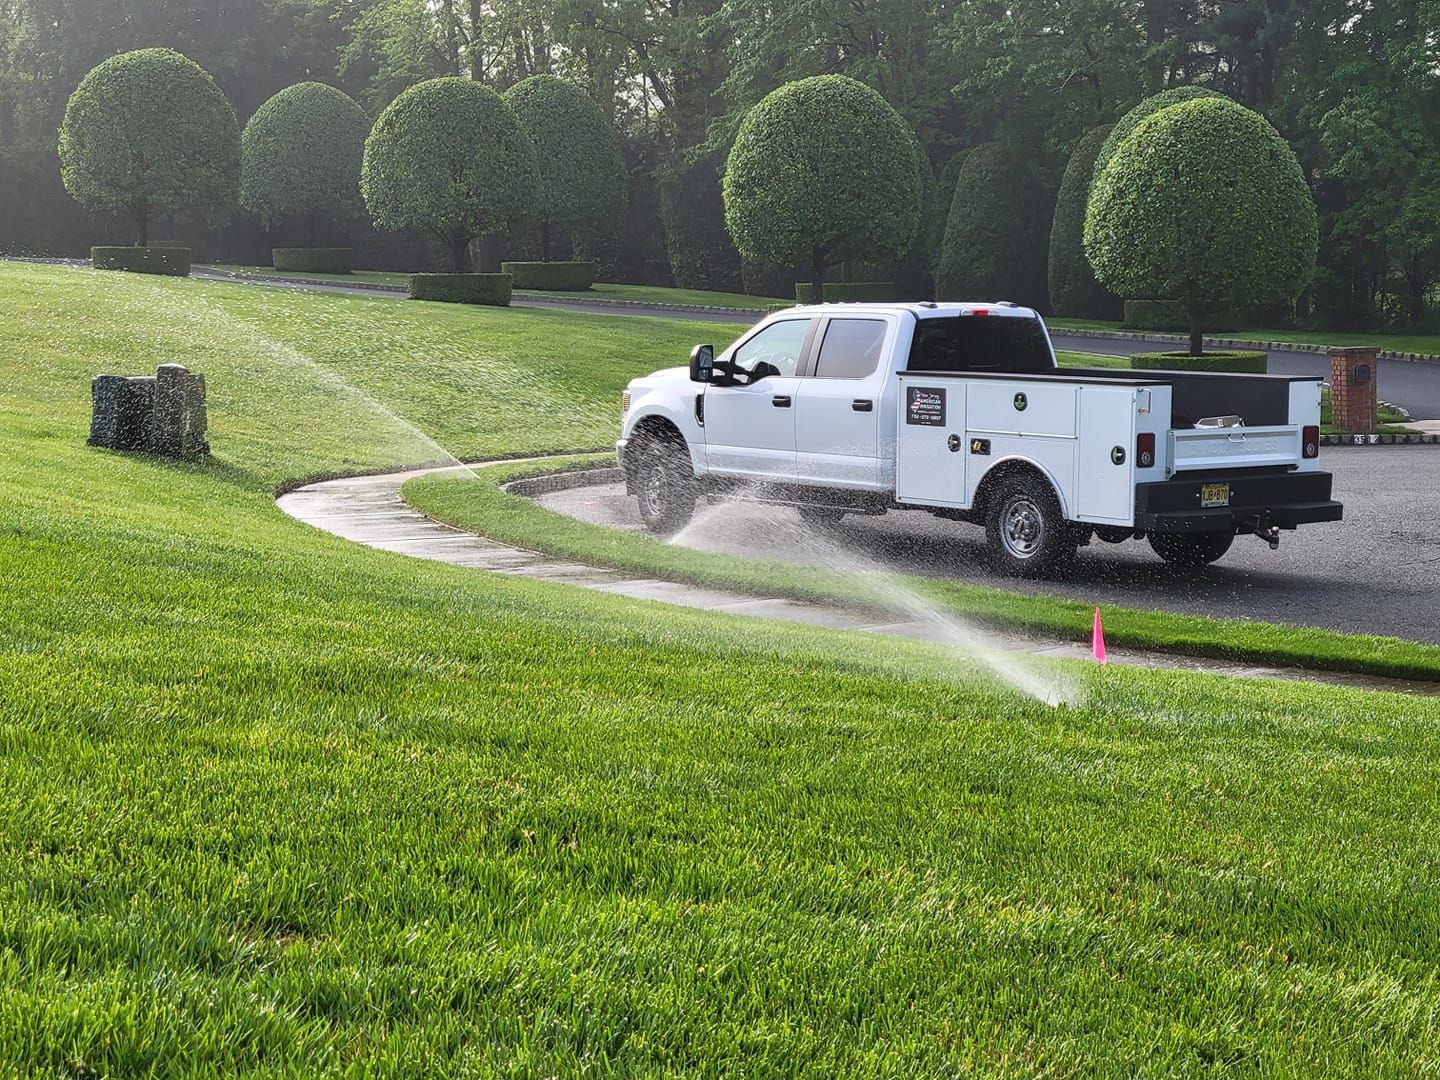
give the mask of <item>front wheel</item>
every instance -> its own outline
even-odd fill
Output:
[[[633,476],[641,519],[647,530],[660,535],[669,535],[683,528],[693,516],[696,499],[696,484],[686,448],[675,440],[651,439],[641,445]]]
[[[1213,531],[1196,533],[1152,533],[1149,537],[1149,542],[1156,553],[1166,562],[1179,567],[1197,568],[1211,564],[1223,556],[1232,545],[1234,533],[1227,531]]]
[[[1019,476],[1002,482],[988,502],[987,534],[992,562],[1002,573],[1019,577],[1037,577],[1064,568],[1075,558],[1078,538],[1064,517],[1058,501],[1048,483],[1037,477]]]

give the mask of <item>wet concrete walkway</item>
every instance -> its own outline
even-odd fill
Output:
[[[407,504],[400,494],[404,483],[415,476],[458,469],[453,466],[323,481],[299,488],[277,499],[280,509],[294,518],[345,539],[385,551],[470,568],[571,585],[688,608],[779,619],[840,630],[874,633],[944,643],[951,637],[941,620],[888,621],[836,606],[708,588],[582,564],[495,541],[434,521]],[[1417,683],[1366,676],[1279,668],[1110,647],[1109,662],[1146,668],[1195,670],[1231,677],[1277,678],[1432,695],[1440,694],[1440,684]],[[1076,642],[986,631],[1000,648],[1029,656],[1090,660],[1089,645]],[[564,487],[612,480],[613,469],[555,479]],[[556,486],[541,483],[530,492]]]

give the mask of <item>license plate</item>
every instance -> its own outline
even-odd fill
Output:
[[[1200,506],[1203,508],[1224,507],[1230,505],[1230,484],[1206,484],[1202,485]]]

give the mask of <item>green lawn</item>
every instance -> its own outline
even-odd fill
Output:
[[[613,437],[618,389],[634,373],[683,354],[697,327],[532,311],[479,311],[0,263],[0,966],[0,1075],[1013,1075],[1253,1073],[1430,1074],[1440,1063],[1440,895],[1431,887],[1440,853],[1440,705],[1393,696],[1114,669],[1066,669],[1087,684],[1085,703],[1056,712],[979,678],[967,662],[922,645],[697,613],[412,560],[354,546],[286,519],[272,504],[274,487],[303,476],[435,458],[439,442],[464,456],[602,445]],[[215,461],[187,467],[85,448],[90,376],[180,359],[208,375]]]
[[[1284,330],[1254,329],[1237,331],[1217,332],[1214,337],[1233,339],[1286,342],[1330,346],[1373,345],[1385,350],[1433,355],[1440,355],[1440,335],[1369,333],[1346,333],[1311,330]],[[1079,329],[1126,330],[1121,322],[1111,321],[1061,318],[1047,318],[1047,324],[1054,329]]]
[[[736,293],[597,282],[591,289],[584,292],[552,292],[540,290],[517,290],[517,295],[549,295],[606,300],[661,304],[725,307],[763,311],[777,304],[794,303],[794,298],[772,298]],[[217,269],[262,276],[278,276],[345,283],[363,282],[403,286],[408,283],[409,274],[358,270],[353,275],[342,275],[281,272],[269,267],[252,267],[233,265],[221,265]]]

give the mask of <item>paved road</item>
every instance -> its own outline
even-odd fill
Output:
[[[1401,405],[1417,420],[1440,419],[1440,365],[1381,359],[1378,365],[1377,388],[1380,399]],[[1068,335],[1061,331],[1054,331],[1052,336],[1056,349],[1121,356],[1127,356],[1137,352],[1162,351],[1177,348],[1173,343],[1104,339]],[[1325,354],[1272,350],[1268,352],[1270,373],[1289,375],[1314,375],[1330,379],[1330,362]]]
[[[792,510],[739,504],[704,508],[678,541],[702,550],[843,568],[894,570],[1059,595],[1081,600],[1220,617],[1241,617],[1285,624],[1382,633],[1440,644],[1440,447],[1415,446],[1330,450],[1321,459],[1335,475],[1337,497],[1346,504],[1346,520],[1284,533],[1278,552],[1253,537],[1240,537],[1222,561],[1201,572],[1172,570],[1141,541],[1112,546],[1097,541],[1083,551],[1068,579],[1041,583],[1011,582],[983,568],[984,534],[978,527],[942,521],[922,512],[894,512],[877,518],[849,517],[817,543]],[[639,529],[633,502],[618,484],[539,496],[542,505],[596,524]]]

